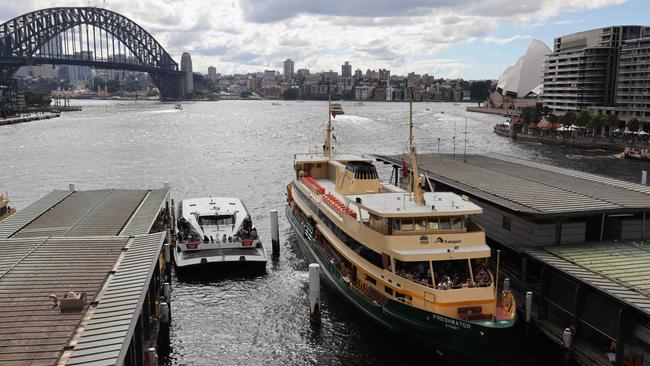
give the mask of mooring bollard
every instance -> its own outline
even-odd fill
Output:
[[[71,192],[75,192],[75,185],[74,183],[70,183],[69,186],[69,191]]]
[[[271,229],[272,249],[272,255],[275,257],[279,256],[280,249],[279,242],[279,238],[278,215],[278,210],[270,210]]]
[[[163,285],[163,296],[164,302],[169,303],[170,303],[171,299],[171,285],[169,282],[165,282]]]
[[[170,312],[169,304],[166,302],[161,302],[160,305],[160,319],[162,324],[169,324],[171,315]]]
[[[309,291],[310,313],[310,319],[311,323],[315,325],[319,325],[321,320],[320,313],[320,278],[319,276],[320,268],[319,264],[313,263],[309,265]]]
[[[569,349],[571,346],[572,338],[572,334],[570,328],[565,328],[564,332],[563,333],[563,346],[565,349]]]
[[[504,292],[506,292],[510,291],[510,280],[507,276],[504,280],[503,289]]]
[[[531,321],[532,309],[533,293],[532,291],[528,291],[526,292],[525,303],[525,320],[527,323]]]

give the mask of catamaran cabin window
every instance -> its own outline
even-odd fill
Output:
[[[420,231],[428,230],[427,229],[427,218],[416,218],[415,221],[415,230]]]
[[[431,230],[439,230],[440,228],[438,218],[429,218],[428,221],[428,228]]]
[[[234,224],[234,215],[210,215],[208,216],[199,216],[199,225],[204,226],[230,225]]]

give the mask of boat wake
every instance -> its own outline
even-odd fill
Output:
[[[351,115],[339,115],[333,120],[340,123],[340,122],[359,125],[360,124],[364,124],[371,123],[374,121],[371,119],[359,116]]]

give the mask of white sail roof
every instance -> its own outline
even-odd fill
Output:
[[[546,56],[553,52],[543,42],[534,39],[531,42],[525,54],[519,58],[515,64],[507,68],[501,75],[496,88],[504,95],[508,93],[515,94],[517,98],[523,98],[542,84],[544,63]]]

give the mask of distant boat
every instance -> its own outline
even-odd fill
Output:
[[[337,115],[343,115],[344,113],[344,112],[340,103],[330,103],[330,112],[334,118]]]
[[[282,104],[278,102],[277,102],[272,102],[271,105],[277,106]]]
[[[180,104],[176,104],[174,108],[177,110],[183,110],[183,106]]]
[[[358,106],[362,106],[365,104],[362,102],[357,102],[353,105]]]
[[[7,195],[0,194],[0,221],[14,214],[16,211],[15,209],[9,206],[9,200]]]

